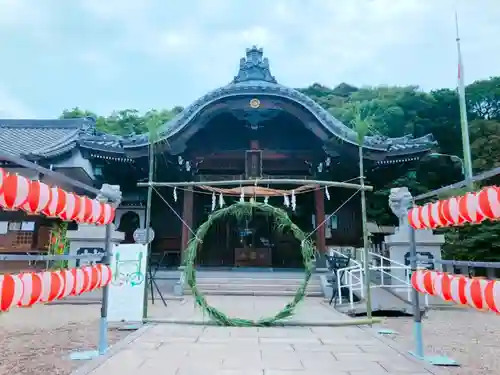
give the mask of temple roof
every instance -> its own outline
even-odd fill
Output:
[[[89,118],[77,118],[73,119],[38,120],[39,119],[28,120],[0,120],[0,143],[2,150],[18,156],[22,156],[29,159],[40,159],[54,157],[58,156],[71,150],[75,147],[80,136],[94,127],[95,123],[93,119]]]
[[[72,149],[77,145],[82,148],[90,150],[92,154],[107,154],[111,159],[114,155],[122,157],[149,145],[149,134],[122,136],[117,136],[96,131],[94,119],[87,118],[80,119],[44,120],[0,120],[0,144],[6,151],[30,158],[47,158],[57,156]],[[343,142],[357,145],[357,135],[355,131],[342,123],[312,99],[295,89],[279,84],[275,77],[271,74],[269,60],[263,56],[263,50],[254,46],[246,50],[246,56],[240,59],[239,69],[237,74],[230,83],[207,93],[198,99],[171,120],[161,126],[157,133],[157,140],[165,142],[189,126],[200,112],[215,102],[225,98],[248,96],[267,96],[287,100],[297,104],[312,114],[332,139],[337,139]],[[432,148],[435,143],[431,135],[418,138],[408,137],[392,138],[377,136],[365,136],[364,146],[367,150],[395,155],[405,155],[425,152]]]
[[[263,57],[263,50],[254,46],[246,50],[246,57],[241,58],[238,73],[229,84],[209,92],[197,100],[171,120],[163,125],[158,132],[159,141],[164,141],[178,133],[189,125],[199,112],[211,104],[221,99],[238,96],[259,95],[265,95],[287,99],[302,106],[312,113],[331,135],[345,142],[357,145],[357,133],[352,129],[341,122],[308,96],[295,89],[281,85],[271,73],[268,59]],[[430,149],[435,143],[431,134],[418,138],[414,138],[410,135],[398,138],[391,138],[380,136],[366,136],[364,142],[364,148],[386,152],[407,153],[421,152]],[[123,149],[143,147],[149,144],[149,134],[142,134],[123,141]]]

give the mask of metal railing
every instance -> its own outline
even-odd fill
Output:
[[[348,285],[352,287],[349,288],[349,297],[350,301],[354,301],[354,286],[359,287],[361,291],[362,297],[363,299],[364,297],[363,278],[364,274],[362,270],[362,264],[357,260],[352,258],[352,252],[354,249],[349,249],[349,255],[341,251],[330,248],[329,252],[331,256],[343,257],[349,259],[349,263],[346,267],[338,269],[334,271],[336,280],[337,293],[338,303],[341,304],[343,299],[342,294],[342,288],[344,288]],[[356,283],[354,283],[353,279],[357,279]],[[345,282],[345,278],[347,278],[347,282]]]
[[[369,252],[369,259],[370,285],[371,288],[395,289],[395,293],[406,292],[408,301],[412,303],[411,271],[410,267],[374,252]],[[354,293],[359,292],[360,297],[364,298],[365,291],[363,282],[365,277],[363,265],[365,260],[362,256],[357,258],[359,262],[355,260],[351,260],[352,266],[337,270],[337,283],[339,304],[342,304],[342,299],[341,288],[348,288],[349,292],[349,303],[351,308],[354,309]],[[428,296],[424,295],[424,304],[428,307]],[[356,249],[361,254],[363,252]]]

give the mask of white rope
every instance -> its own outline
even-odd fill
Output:
[[[314,230],[307,235],[304,240],[304,241],[311,237],[316,231],[328,221],[329,221],[332,216],[333,216],[345,205],[353,198],[355,197],[357,193],[361,191],[361,188],[354,193],[346,200],[332,213],[326,216],[324,220],[314,228]]]

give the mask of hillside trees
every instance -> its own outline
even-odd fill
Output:
[[[427,92],[422,91],[416,86],[401,86],[357,87],[344,83],[332,88],[317,83],[299,90],[316,101],[333,115],[347,125],[353,124],[360,109],[371,117],[370,133],[391,137],[399,137],[409,134],[418,137],[431,133],[439,144],[435,152],[463,157],[460,124],[460,115],[457,92],[446,88]],[[500,166],[500,76],[471,83],[466,89],[473,168],[475,174],[485,170]],[[394,219],[388,209],[387,200],[389,188],[396,186],[408,186],[413,193],[417,194],[456,182],[463,178],[459,163],[454,162],[451,157],[442,156],[431,158],[426,158],[415,164],[408,166],[408,172],[396,181],[390,181],[368,196],[368,217],[380,224],[390,223]],[[445,248],[449,256],[466,259],[477,259],[500,260],[500,223],[487,223],[479,226],[468,226],[447,231],[447,243]],[[98,130],[123,135],[144,133],[152,123],[159,124],[165,123],[183,110],[180,106],[172,109],[151,110],[143,114],[133,109],[118,110],[107,116],[97,115],[91,112],[77,108],[64,111],[62,118],[89,116],[95,118]],[[498,179],[485,183],[500,183]]]

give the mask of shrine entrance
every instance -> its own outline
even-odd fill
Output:
[[[303,261],[299,243],[291,233],[286,232],[282,233],[276,229],[272,218],[261,212],[257,211],[249,218],[238,219],[233,217],[229,217],[216,223],[211,227],[204,240],[197,257],[199,266],[204,267],[256,268],[303,268]]]

